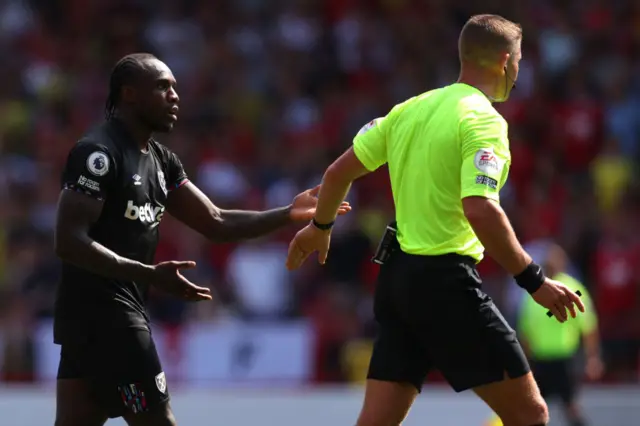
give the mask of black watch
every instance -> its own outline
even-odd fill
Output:
[[[335,221],[333,221],[327,224],[320,224],[319,221],[318,223],[314,217],[312,220],[312,224],[317,228],[321,230],[328,230],[332,229],[333,225],[334,225]]]

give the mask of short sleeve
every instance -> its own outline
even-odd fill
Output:
[[[355,137],[353,143],[353,149],[356,156],[359,160],[369,171],[373,171],[387,162],[387,137],[386,132],[389,120],[388,116],[377,118],[364,125],[359,131]]]
[[[102,200],[105,199],[115,181],[117,173],[117,166],[112,156],[109,152],[107,148],[102,145],[91,142],[79,142],[73,147],[68,156],[62,175],[62,188],[84,193],[94,198]]]
[[[479,196],[494,200],[499,202],[499,192],[507,179],[510,162],[506,122],[497,112],[487,111],[472,114],[462,120],[460,129],[462,161],[461,176],[461,198],[473,196]]]
[[[188,177],[180,160],[176,154],[168,150],[167,177],[168,177],[167,184],[167,189],[170,191],[178,188],[188,182]]]

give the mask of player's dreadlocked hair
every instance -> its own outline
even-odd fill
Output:
[[[158,59],[150,53],[134,53],[126,56],[118,61],[111,72],[109,84],[109,93],[105,105],[105,113],[107,119],[111,119],[114,115],[115,111],[120,100],[121,90],[124,85],[131,83],[146,71],[145,62],[152,59]]]

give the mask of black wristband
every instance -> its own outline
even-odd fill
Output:
[[[314,217],[312,220],[312,224],[317,228],[321,230],[328,230],[332,229],[333,225],[334,225],[335,221],[333,221],[327,224],[320,224],[319,221],[318,223]]]
[[[514,277],[517,284],[524,289],[530,294],[534,293],[541,287],[544,282],[546,278],[541,268],[537,263],[531,262],[524,271]]]

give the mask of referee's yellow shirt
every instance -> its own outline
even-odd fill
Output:
[[[378,118],[365,125],[354,138],[354,153],[370,172],[388,162],[398,226],[398,239],[403,251],[410,254],[435,255],[454,253],[471,256],[479,262],[483,257],[484,248],[472,229],[464,214],[461,199],[470,196],[481,196],[499,202],[499,191],[506,181],[510,164],[510,158],[507,123],[481,91],[466,84],[457,83],[424,93],[395,106],[385,117]]]

